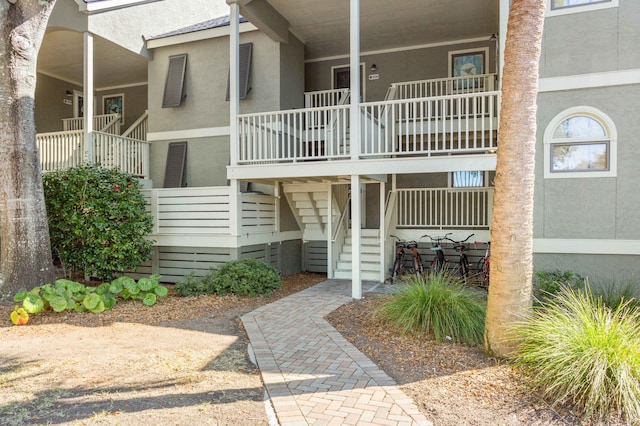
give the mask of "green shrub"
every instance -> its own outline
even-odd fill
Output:
[[[534,295],[536,300],[542,302],[559,293],[562,287],[567,287],[574,289],[585,289],[585,278],[582,276],[570,270],[562,271],[558,270],[552,271],[538,271],[535,273],[534,284]]]
[[[531,318],[515,325],[512,330],[513,337],[520,342],[514,357],[517,363],[529,371],[535,387],[539,389],[545,397],[557,403],[573,403],[586,420],[605,420],[613,416],[623,415],[631,423],[640,421],[640,312],[623,305],[614,310],[605,306],[600,299],[594,297],[588,289],[584,291],[563,287],[557,295],[542,306],[535,309]]]
[[[152,217],[145,211],[145,201],[140,191],[138,180],[133,176],[114,169],[109,169],[94,165],[82,165],[70,169],[45,173],[43,177],[45,197],[52,247],[57,253],[64,266],[74,272],[81,272],[100,279],[111,280],[116,274],[135,269],[139,264],[149,258],[153,243],[144,238],[152,231]]]
[[[432,333],[437,341],[451,340],[477,346],[483,341],[486,306],[485,295],[475,290],[467,287],[459,280],[440,273],[423,277],[412,277],[400,287],[398,293],[390,296],[377,310],[376,316],[380,319],[390,322],[403,333],[415,333],[419,335],[426,335]]]
[[[627,302],[631,308],[636,308],[640,307],[640,285],[636,280],[631,279],[620,281],[613,279],[608,279],[604,281],[599,280],[591,285],[589,286],[595,296],[600,298],[605,306],[614,309]]]
[[[211,278],[211,286],[214,292],[219,295],[224,295],[230,293],[241,295],[255,296],[261,294],[269,294],[274,289],[278,288],[281,284],[281,280],[280,276],[275,268],[261,260],[257,259],[248,258],[237,261],[230,261],[223,264]]]
[[[239,295],[255,296],[261,294],[268,294],[281,285],[281,278],[275,268],[261,260],[248,258],[243,260],[226,262],[217,270],[211,270],[206,276],[198,277],[193,274],[187,275],[184,280],[176,284],[175,289],[177,294],[181,296],[194,296],[204,294],[212,294],[225,295],[231,293]]]
[[[205,276],[197,276],[193,273],[188,274],[182,281],[177,283],[174,288],[176,292],[179,296],[188,297],[206,294],[213,294],[214,290],[212,286],[212,280],[216,273],[215,269],[211,269]]]

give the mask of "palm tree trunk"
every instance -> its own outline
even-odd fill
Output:
[[[516,342],[508,339],[507,332],[510,324],[525,317],[530,310],[532,301],[533,229],[533,203],[538,77],[539,61],[546,4],[545,0],[513,0],[510,8],[505,50],[505,63],[502,78],[502,106],[500,116],[494,202],[491,236],[491,271],[485,334],[485,348],[488,353],[501,357],[507,356],[516,346]]]
[[[35,0],[0,0],[0,99],[2,106],[0,113],[0,210],[0,299],[21,289],[30,288],[51,281],[54,277],[42,181],[37,149],[34,116],[37,55],[44,35],[48,18],[56,0],[46,2]]]

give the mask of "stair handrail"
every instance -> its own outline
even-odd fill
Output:
[[[394,212],[395,214],[395,209],[397,198],[397,191],[393,190],[387,193],[387,197],[385,203],[385,218],[384,227],[389,233],[391,230],[390,226],[392,219]]]
[[[134,137],[130,135],[135,132],[136,133],[134,138],[137,139],[147,141],[146,134],[146,122],[148,118],[148,110],[145,110],[138,119],[135,120],[122,134],[122,136],[127,137]]]
[[[120,119],[121,117],[119,113],[109,114],[103,116],[107,119],[106,124],[101,128],[97,130],[101,132],[119,135],[120,127]],[[115,131],[109,131],[113,128],[115,128]]]
[[[332,230],[331,242],[335,242],[337,238],[340,229],[342,228],[346,214],[348,210],[347,208],[351,199],[351,193],[349,193],[349,194],[342,209],[341,210],[341,214],[339,219],[334,230]],[[327,214],[331,214],[330,212]]]

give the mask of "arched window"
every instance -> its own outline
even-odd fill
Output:
[[[616,176],[616,133],[614,124],[608,116],[595,108],[587,107],[575,107],[564,111],[556,116],[547,127],[544,137],[545,178],[611,177]]]

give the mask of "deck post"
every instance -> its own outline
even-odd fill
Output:
[[[333,230],[334,227],[332,211],[333,191],[333,186],[330,182],[328,185],[327,198],[327,278],[331,280],[334,276],[334,257]]]
[[[386,263],[385,265],[386,255],[385,246],[387,230],[385,225],[386,210],[385,212],[386,190],[386,186],[384,181],[379,181],[379,207],[380,211],[379,216],[379,237],[380,241],[379,245],[380,255],[380,274],[379,278],[380,282],[384,282],[386,273]]]
[[[85,160],[89,162],[93,162],[94,153],[93,146],[93,130],[94,102],[94,49],[93,34],[87,31],[83,35],[83,86],[83,103],[84,109],[83,118],[83,122],[85,145]]]
[[[361,243],[361,199],[360,184],[361,180],[359,175],[351,175],[351,224],[352,246],[352,297],[355,299],[362,299],[361,269],[361,251],[360,247]]]
[[[350,121],[350,152],[352,160],[357,160],[360,155],[361,138],[360,113],[359,109],[360,99],[361,76],[360,69],[360,0],[350,0],[350,87],[351,93],[349,113]],[[352,187],[352,194],[354,192]]]
[[[240,112],[239,105],[239,45],[239,6],[236,0],[227,0],[230,7],[230,35],[229,40],[230,62],[229,90],[230,112],[230,165],[235,167],[238,163],[238,146],[239,142],[238,137],[238,131],[237,116]]]

